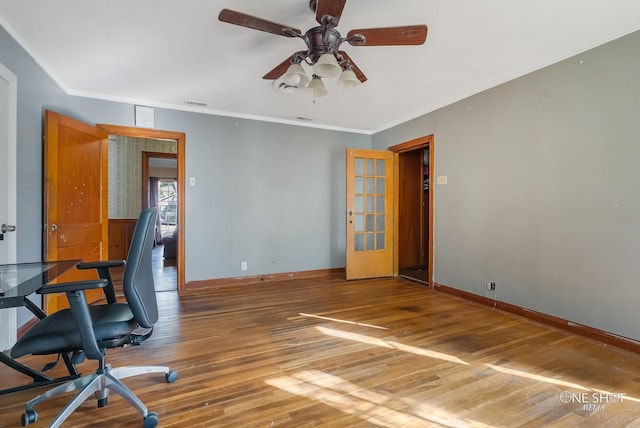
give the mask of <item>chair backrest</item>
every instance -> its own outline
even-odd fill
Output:
[[[151,328],[158,319],[158,311],[152,267],[152,253],[155,234],[155,227],[157,215],[157,208],[149,208],[141,212],[136,225],[130,246],[123,276],[123,289],[127,302],[139,325],[145,328]]]

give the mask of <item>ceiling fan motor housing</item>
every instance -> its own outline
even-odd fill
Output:
[[[304,37],[304,39],[308,48],[307,56],[311,64],[315,64],[322,54],[329,53],[334,54],[340,60],[338,52],[339,46],[343,41],[340,34],[336,29],[328,27],[319,26],[308,30]]]

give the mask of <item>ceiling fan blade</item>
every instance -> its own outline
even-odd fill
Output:
[[[270,80],[275,80],[281,77],[287,72],[288,68],[291,63],[291,57],[288,57],[287,59],[263,76],[263,79]]]
[[[364,74],[353,61],[346,52],[342,51],[339,51],[339,54],[343,56],[344,59],[348,60],[350,64],[353,71],[360,82],[363,83],[367,80],[367,78]]]
[[[336,27],[338,24],[343,10],[347,0],[316,0],[316,21],[321,24],[325,24],[331,27]]]
[[[420,45],[425,42],[427,35],[427,25],[413,25],[411,26],[405,26],[382,28],[358,29],[349,31],[347,38],[349,43],[354,46],[381,46],[404,45]],[[365,40],[359,41],[356,37],[363,36]]]
[[[246,14],[228,9],[222,9],[218,17],[220,21],[232,24],[254,29],[274,34],[289,37],[294,37],[299,36],[302,34],[300,30],[286,25],[279,24]]]

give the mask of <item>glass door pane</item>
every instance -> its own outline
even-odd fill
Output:
[[[354,168],[355,175],[354,179],[355,211],[355,233],[353,250],[358,251],[385,250],[385,197],[386,169],[384,160],[356,157]]]

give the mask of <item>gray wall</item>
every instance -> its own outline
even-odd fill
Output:
[[[186,175],[196,177],[197,185],[186,189],[185,273],[187,281],[339,267],[344,266],[345,152],[346,147],[370,148],[371,137],[367,135],[332,131],[162,109],[155,109],[155,127],[161,129],[186,133]],[[51,109],[90,124],[101,123],[126,126],[134,126],[134,105],[67,96],[16,42],[0,26],[0,62],[18,76],[18,178],[18,262],[41,260],[42,200],[42,125],[44,109]],[[249,271],[240,271],[240,261],[248,261]],[[19,313],[19,323],[24,322],[26,313]]]
[[[484,281],[496,281],[496,299],[639,340],[640,311],[636,310],[640,295],[640,32],[623,38],[380,133],[373,137],[373,147],[379,149],[431,133],[435,135],[435,160],[431,174],[448,176],[448,185],[435,186],[434,277],[436,282],[488,297]]]
[[[345,207],[345,148],[350,147],[370,148],[370,136],[306,128],[256,121],[164,110],[156,112],[156,127],[187,132],[187,177],[196,177],[196,187],[187,187],[186,281],[338,267],[344,267]],[[240,272],[240,261],[248,261],[249,271]]]

